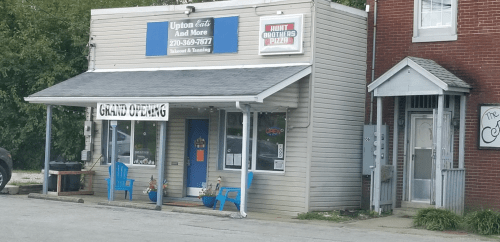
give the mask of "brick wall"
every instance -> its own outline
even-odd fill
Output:
[[[488,0],[459,0],[458,12],[458,41],[421,43],[412,43],[413,27],[413,1],[389,0],[378,1],[375,79],[384,73],[404,58],[410,56],[432,59],[457,76],[471,85],[472,89],[467,101],[465,153],[466,183],[466,204],[468,208],[485,207],[500,209],[500,150],[478,150],[478,109],[480,103],[500,103],[500,2]],[[369,17],[367,73],[367,83],[371,82],[374,0],[368,0],[367,4],[371,6]],[[393,115],[392,110],[393,101],[387,100],[393,98],[384,98],[384,123],[392,124]],[[398,165],[398,202],[402,199],[402,158]],[[366,123],[369,123],[370,94],[367,95]],[[376,106],[373,113],[373,121],[376,117]]]

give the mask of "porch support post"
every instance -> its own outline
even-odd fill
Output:
[[[459,168],[463,169],[464,167],[465,146],[465,128],[466,108],[466,97],[467,96],[463,95],[460,98],[460,113],[459,134]]]
[[[247,202],[247,195],[248,167],[249,149],[250,141],[249,143],[250,127],[250,106],[246,104],[243,108],[243,120],[242,155],[241,181],[240,213],[243,217],[247,216],[246,212]]]
[[[377,143],[376,148],[375,170],[374,175],[374,189],[373,200],[374,210],[380,214],[381,212],[380,206],[381,174],[381,141],[382,143],[381,137],[382,115],[382,97],[377,97],[377,117],[376,140]]]
[[[112,145],[111,164],[110,185],[108,197],[109,202],[110,201],[114,201],[115,196],[116,178],[116,158],[117,134],[117,122],[115,119],[114,121],[110,121],[112,129]]]
[[[436,188],[435,186],[436,191],[436,195],[435,199],[437,208],[442,207],[442,166],[441,168],[442,160],[442,146],[443,128],[442,130],[443,122],[444,97],[444,95],[439,95],[438,100],[437,126],[436,133],[437,140],[436,143],[436,155],[435,159],[436,173],[435,180]]]
[[[393,168],[392,189],[392,209],[394,210],[396,207],[396,191],[397,171],[398,149],[398,137],[399,129],[398,131],[399,107],[399,98],[397,95],[394,99],[394,118],[393,139],[393,153],[392,151],[393,157],[392,162]]]
[[[46,135],[45,156],[44,170],[43,189],[43,193],[45,196],[48,192],[48,188],[49,168],[50,153],[51,147],[51,133],[52,113],[52,106],[47,104],[46,130]]]
[[[160,128],[160,147],[159,160],[157,161],[158,167],[158,178],[159,176],[157,183],[158,186],[157,191],[157,207],[161,207],[163,203],[163,192],[164,170],[165,155],[166,141],[166,121],[161,121]]]

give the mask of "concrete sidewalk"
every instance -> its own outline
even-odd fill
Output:
[[[266,221],[272,221],[323,226],[331,227],[350,228],[365,230],[381,231],[400,234],[423,235],[469,241],[469,240],[480,241],[499,241],[500,237],[486,237],[455,231],[431,231],[423,229],[413,228],[413,219],[406,216],[401,216],[393,215],[385,217],[362,220],[357,220],[346,222],[334,222],[314,220],[300,220],[292,216],[280,215],[256,212],[249,212],[246,219]],[[27,197],[34,198],[60,201],[84,203],[89,206],[113,206],[140,209],[160,210],[155,203],[148,201],[131,201],[123,199],[118,199],[115,201],[108,201],[106,197],[88,195],[78,196],[56,196],[37,194],[31,194]],[[176,212],[225,217],[230,217],[237,218],[239,213],[236,209],[230,206],[224,211],[214,210],[201,205],[201,202],[194,200],[188,201],[182,201],[182,203],[192,203],[193,206],[175,206],[163,205],[160,212]],[[172,200],[176,202],[182,200]]]

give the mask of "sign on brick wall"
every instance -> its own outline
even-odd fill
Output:
[[[483,149],[494,148],[500,148],[500,104],[481,104],[480,106],[479,129],[479,133],[480,137],[479,142],[479,148]]]

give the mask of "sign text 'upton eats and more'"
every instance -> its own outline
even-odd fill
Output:
[[[178,55],[201,54],[208,54],[213,52],[213,46],[214,18],[200,18],[196,19],[185,19],[173,21],[170,21],[168,27],[168,55]]]

